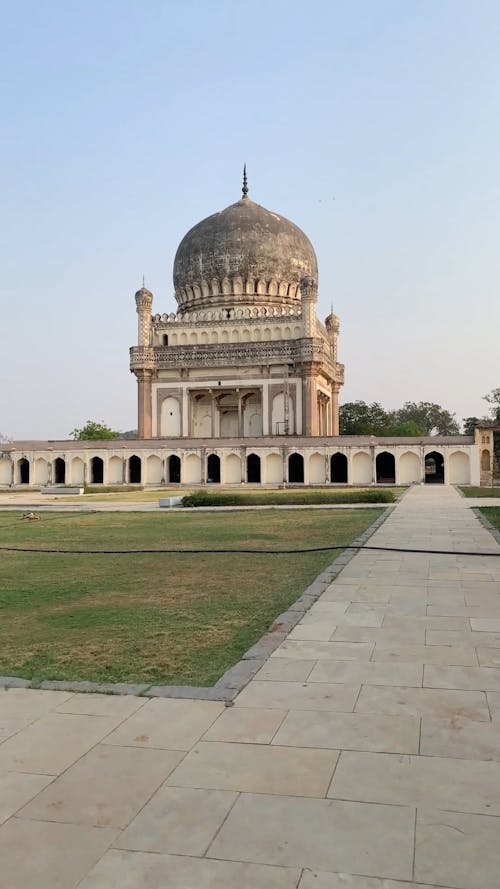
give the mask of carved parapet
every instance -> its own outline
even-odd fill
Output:
[[[147,370],[152,370],[155,366],[155,350],[151,347],[136,346],[130,348],[130,371]]]
[[[293,305],[280,306],[274,305],[257,305],[255,306],[240,306],[228,308],[216,307],[190,311],[180,311],[176,313],[166,313],[154,315],[152,320],[156,328],[160,326],[163,328],[172,325],[178,326],[214,323],[226,323],[240,320],[250,323],[257,323],[262,320],[281,321],[288,318],[295,319],[301,319],[301,305]]]

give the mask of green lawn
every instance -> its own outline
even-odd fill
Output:
[[[36,679],[59,679],[212,685],[266,630],[272,622],[339,553],[283,555],[222,555],[209,552],[214,548],[290,549],[349,544],[375,520],[382,510],[344,510],[335,512],[324,510],[199,513],[43,513],[39,521],[28,522],[18,513],[0,513],[1,545],[67,549],[196,548],[208,550],[207,554],[72,555],[0,552],[0,674]]]
[[[476,487],[470,486],[466,487],[460,487],[460,489],[465,496],[469,498],[483,498],[500,497],[500,487]]]
[[[500,531],[500,507],[488,507],[484,508],[479,509],[484,515],[491,523],[495,527]]]

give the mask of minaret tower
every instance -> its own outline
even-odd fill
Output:
[[[144,357],[143,366],[134,370],[138,383],[138,439],[150,439],[152,435],[152,388],[151,384],[152,372],[150,368],[149,351],[152,344],[152,318],[151,313],[153,301],[153,295],[144,285],[144,278],[143,285],[135,294],[136,308],[138,316],[138,347],[144,350]]]

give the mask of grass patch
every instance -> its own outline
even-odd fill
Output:
[[[333,552],[290,555],[223,555],[210,552],[218,548],[292,549],[307,546],[348,545],[374,521],[382,510],[347,510],[337,511],[310,510],[285,512],[265,511],[238,513],[44,513],[39,522],[24,522],[19,513],[0,513],[3,545],[69,549],[206,548],[207,554],[72,555],[0,552],[0,673],[38,680],[57,679],[211,685],[265,632],[272,622],[339,553]]]
[[[480,511],[490,522],[499,532],[500,530],[500,507],[487,507],[485,508],[481,508]]]
[[[131,492],[143,492],[143,487],[139,485],[89,485],[84,487],[84,494],[120,493],[122,492],[126,493]]]
[[[460,487],[460,491],[468,498],[483,498],[500,497],[500,487],[483,487],[466,486]]]
[[[265,491],[241,491],[217,491],[205,489],[196,491],[183,497],[182,505],[186,507],[261,505],[298,505],[331,504],[376,503],[394,503],[402,489],[373,489],[341,490],[323,489],[319,490],[303,489],[296,489]]]
[[[89,503],[105,501],[107,503],[132,503],[157,502],[161,498],[172,496],[178,496],[180,492],[179,489],[172,489],[166,488],[150,490],[136,489],[126,491],[122,491],[118,488],[114,491],[108,493],[104,491],[99,493],[97,488],[92,488],[93,493],[85,493],[77,498],[77,503]],[[69,496],[59,496],[55,499],[60,502],[75,502],[75,496],[67,495]]]

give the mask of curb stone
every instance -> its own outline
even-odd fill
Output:
[[[230,704],[240,691],[247,685],[269,657],[279,646],[293,628],[357,553],[387,519],[398,503],[387,507],[365,532],[353,541],[350,549],[346,550],[321,572],[288,609],[276,618],[268,631],[211,687],[180,686],[116,683],[99,683],[84,681],[45,680],[41,682],[13,677],[0,677],[0,688],[29,688],[45,690],[58,690],[79,693],[91,693],[139,696],[149,698],[159,697],[163,698],[219,701]],[[487,527],[500,542],[500,533],[488,522]]]

